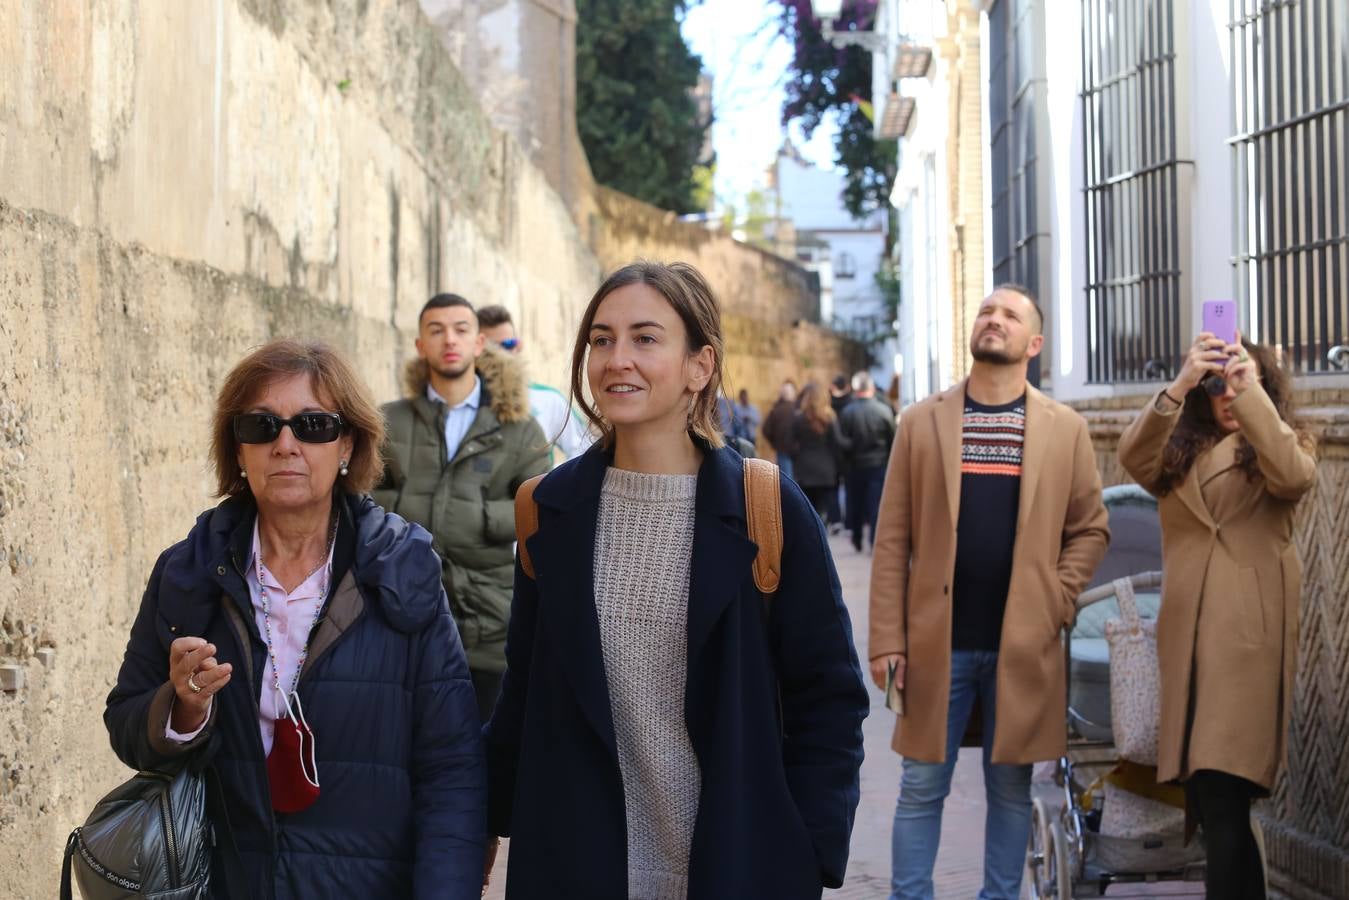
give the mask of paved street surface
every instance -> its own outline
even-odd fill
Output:
[[[873,710],[864,725],[866,755],[861,774],[861,803],[857,812],[846,883],[842,889],[824,892],[825,900],[884,900],[889,894],[891,824],[900,774],[900,759],[889,747],[894,715],[884,708],[882,694],[868,681]],[[983,781],[978,748],[962,749],[944,811],[941,846],[935,872],[937,900],[974,900],[982,884],[982,855],[984,816]],[[870,555],[856,553],[844,536],[830,539],[843,591],[850,612],[864,670]],[[1204,897],[1202,884],[1163,884],[1112,887],[1106,897]],[[498,900],[504,897],[506,849],[503,845],[493,884],[486,896]]]
[[[884,708],[883,694],[867,679],[873,707],[864,725],[866,754],[861,775],[861,801],[855,823],[848,872],[843,889],[824,892],[832,900],[872,900],[889,896],[891,826],[900,777],[900,757],[889,747],[895,715]],[[935,876],[938,897],[975,898],[982,883],[983,781],[978,749],[968,748],[961,753],[943,814],[942,837]],[[866,673],[867,610],[871,556],[857,553],[843,535],[830,540],[846,603],[851,613],[858,654]]]

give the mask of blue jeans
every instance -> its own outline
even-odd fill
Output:
[[[985,837],[984,881],[978,900],[1016,900],[1019,894],[1031,822],[1030,786],[1033,766],[992,764],[991,755],[995,726],[997,652],[953,651],[945,763],[927,763],[905,758],[902,762],[902,779],[892,833],[892,900],[931,900],[934,896],[933,873],[939,844],[944,800],[948,794],[960,745],[976,696],[983,702],[983,764],[987,807]]]
[[[864,525],[867,530],[871,545],[874,546],[875,529],[884,482],[886,469],[885,465],[866,467],[855,467],[849,474],[847,479],[848,509],[848,525],[854,545],[861,547]]]

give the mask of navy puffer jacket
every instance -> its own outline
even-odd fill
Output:
[[[315,633],[297,689],[315,736],[321,795],[311,808],[293,815],[273,814],[258,721],[259,690],[270,681],[265,645],[258,632],[245,579],[256,509],[250,498],[232,498],[202,515],[186,539],[162,553],[150,578],[105,715],[114,751],[136,770],[180,764],[213,765],[240,866],[216,865],[216,875],[229,868],[229,884],[213,883],[218,896],[266,898],[477,898],[481,887],[485,826],[485,776],[476,704],[461,643],[440,582],[440,565],[426,531],[384,511],[367,498],[340,495],[332,586]],[[217,645],[217,659],[234,664],[233,680],[216,696],[205,730],[187,745],[163,738],[174,693],[167,678],[170,643],[180,636],[200,636]]]

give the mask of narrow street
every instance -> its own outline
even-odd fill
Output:
[[[883,694],[867,679],[873,710],[864,725],[866,754],[861,775],[861,801],[855,821],[848,872],[844,888],[826,892],[824,897],[851,900],[883,898],[889,895],[891,826],[900,777],[900,757],[889,747],[895,716],[884,707]],[[978,750],[968,747],[958,760],[951,791],[944,808],[941,845],[934,877],[938,897],[975,898],[982,882],[983,780]],[[830,540],[846,603],[851,615],[859,656],[865,669],[870,555],[857,553],[842,534]]]

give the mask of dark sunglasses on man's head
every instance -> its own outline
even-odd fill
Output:
[[[234,435],[239,442],[249,444],[270,443],[278,438],[283,427],[289,425],[296,440],[308,443],[328,443],[336,440],[341,434],[345,426],[341,416],[335,413],[311,413],[299,414],[289,419],[283,419],[273,414],[261,413],[247,413],[234,416],[233,421]]]

